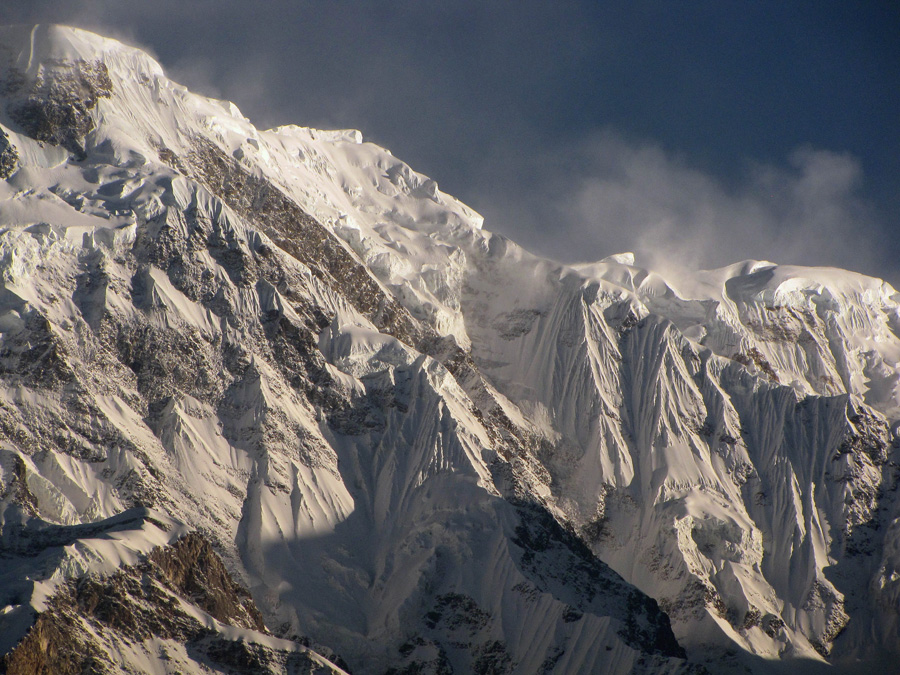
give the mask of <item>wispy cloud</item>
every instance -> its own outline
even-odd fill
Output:
[[[659,269],[675,265],[694,268],[719,266],[751,257],[789,264],[846,266],[868,274],[889,276],[890,271],[877,244],[881,226],[874,210],[861,195],[863,176],[860,163],[850,155],[809,148],[795,149],[782,165],[752,164],[738,178],[728,181],[698,168],[682,157],[666,151],[653,142],[629,140],[609,129],[522,161],[518,175],[522,182],[508,181],[492,190],[490,199],[502,203],[489,209],[487,226],[510,232],[525,231],[525,244],[566,261],[595,259],[626,250],[635,252],[639,264]]]

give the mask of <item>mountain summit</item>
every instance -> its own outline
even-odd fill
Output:
[[[233,104],[199,96],[168,80],[159,64],[140,51],[77,29],[44,25],[0,29],[0,587],[2,662],[8,672],[698,673],[888,663],[900,653],[900,527],[893,422],[900,417],[900,296],[881,280],[835,269],[788,267],[753,261],[669,279],[639,267],[629,253],[574,267],[543,259],[482,228],[482,217],[355,130],[325,131],[293,126],[258,131]]]

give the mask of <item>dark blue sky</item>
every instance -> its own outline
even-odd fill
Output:
[[[289,122],[313,126],[358,128],[487,216],[487,227],[511,236],[531,249],[567,261],[597,258],[631,248],[648,265],[670,255],[685,256],[689,264],[718,265],[749,257],[796,263],[838,265],[900,281],[900,112],[900,3],[893,1],[790,1],[580,2],[572,1],[464,2],[215,2],[208,0],[146,2],[6,0],[0,8],[0,22],[58,21],[97,30],[152,49],[173,78],[201,92],[233,100],[260,128]]]

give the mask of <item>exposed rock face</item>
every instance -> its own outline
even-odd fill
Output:
[[[191,532],[168,546],[153,549],[143,563],[124,567],[110,576],[93,575],[70,580],[57,589],[24,638],[0,660],[0,670],[14,675],[108,673],[141,671],[150,662],[162,658],[171,669],[185,668],[193,672],[268,673],[338,673],[342,670],[302,646],[269,639],[260,614],[246,589],[235,583],[205,538]],[[230,635],[221,626],[249,629],[238,636]],[[220,623],[210,623],[203,613]]]
[[[17,167],[18,159],[18,153],[15,147],[10,141],[9,136],[0,129],[0,179],[7,179],[14,173]]]
[[[268,180],[252,174],[214,144],[201,137],[194,140],[194,149],[183,161],[190,169],[189,175],[196,176],[230,207],[261,230],[281,249],[311,269],[315,275],[339,290],[355,308],[381,330],[413,346],[419,346],[424,335],[431,335],[431,331],[417,323],[391,296],[387,295],[369,271],[351,255],[342,243]],[[161,158],[171,156],[162,150]]]
[[[262,616],[252,600],[247,590],[235,583],[208,541],[196,533],[190,533],[169,547],[155,549],[148,557],[148,562],[142,571],[151,574],[156,573],[180,595],[191,599],[194,604],[220,622],[244,628],[265,631]]]
[[[112,91],[112,85],[106,65],[101,61],[90,62],[78,59],[74,61],[64,60],[53,60],[45,61],[33,81],[15,67],[10,67],[0,85],[8,97],[6,110],[12,121],[20,126],[25,133],[36,140],[62,146],[80,159],[85,157],[84,137],[94,129],[94,121],[90,114],[100,98],[109,97]]]

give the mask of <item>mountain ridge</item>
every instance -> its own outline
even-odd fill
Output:
[[[166,79],[159,65],[142,53],[73,28],[39,27],[0,30],[6,50],[1,124],[14,165],[1,187],[3,290],[2,340],[3,530],[16,531],[19,510],[64,525],[105,518],[135,505],[162,509],[207,538],[280,635],[299,635],[340,655],[354,671],[608,672],[761,669],[775,663],[849,662],[895,653],[896,466],[888,424],[898,412],[899,317],[896,291],[883,282],[849,272],[749,262],[668,280],[622,255],[575,267],[541,259],[483,228],[481,217],[355,131],[322,132],[295,126],[259,132],[233,105],[199,97]],[[874,651],[863,637],[872,630],[883,636]],[[212,665],[188,654],[199,673]]]

